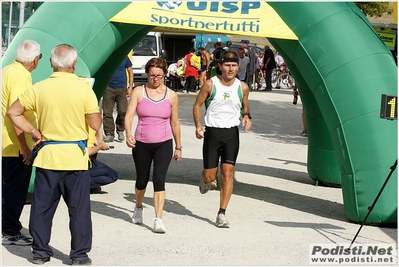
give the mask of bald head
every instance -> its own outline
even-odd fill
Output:
[[[76,49],[71,46],[67,44],[62,44],[53,48],[51,52],[51,59],[50,57],[51,67],[52,67],[54,71],[58,71],[73,72],[76,64],[77,57],[77,53]]]

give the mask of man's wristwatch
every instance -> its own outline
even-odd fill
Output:
[[[243,118],[246,114],[250,120],[251,119],[253,118],[251,116],[250,113],[243,113],[242,116]]]

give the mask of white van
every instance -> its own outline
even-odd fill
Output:
[[[165,50],[162,33],[158,32],[150,32],[138,43],[137,43],[133,49],[132,58],[133,69],[135,86],[141,85],[146,83],[148,79],[147,75],[145,73],[145,66],[149,59],[156,57],[167,59],[167,53]]]

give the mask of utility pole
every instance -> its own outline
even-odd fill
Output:
[[[8,31],[7,46],[8,47],[9,47],[11,40],[10,42],[11,35],[11,31],[12,15],[12,8],[13,4],[11,0],[10,4],[9,15]]]
[[[25,1],[21,1],[20,4],[20,8],[19,23],[19,27],[17,28],[21,29],[22,25],[23,27],[24,21],[24,17],[25,5]]]

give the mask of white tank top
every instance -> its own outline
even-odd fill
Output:
[[[218,77],[214,75],[211,79],[213,83],[212,90],[210,97],[205,101],[205,106],[206,110],[204,119],[205,125],[209,127],[226,128],[231,128],[239,125],[241,116],[242,108],[242,92],[241,83],[237,78],[231,86],[225,86],[221,84]]]

